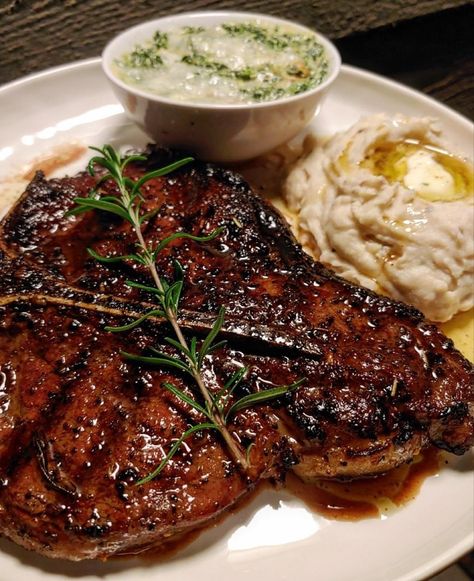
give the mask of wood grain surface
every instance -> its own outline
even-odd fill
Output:
[[[474,5],[470,4],[456,9],[417,18],[390,26],[352,35],[336,41],[344,62],[368,69],[416,88],[441,101],[474,121],[474,44],[473,39]]]
[[[238,9],[264,12],[298,21],[321,31],[334,40],[341,52],[344,62],[368,69],[410,85],[442,101],[470,118],[474,120],[474,48],[472,29],[474,18],[474,3],[460,0],[351,0],[323,0],[308,2],[292,0],[245,0],[241,2],[198,0],[178,4],[169,0],[131,0],[127,2],[115,0],[0,0],[0,84],[48,67],[98,55],[107,41],[118,32],[140,21],[185,10]]]
[[[321,0],[308,2],[293,0],[244,0],[240,2],[228,0],[194,0],[184,3],[177,3],[170,0],[9,0],[0,2],[0,84],[38,70],[83,58],[98,55],[107,41],[118,32],[138,22],[155,17],[189,10],[236,9],[263,12],[292,19],[318,29],[332,38],[344,38],[354,33],[373,29],[444,9],[466,4],[465,0],[335,0]]]

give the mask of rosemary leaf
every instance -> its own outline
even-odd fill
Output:
[[[169,337],[165,337],[165,341],[169,344],[176,348],[179,351],[183,353],[188,357],[191,358],[191,351],[187,348],[182,346],[178,341],[174,339]]]
[[[208,348],[207,353],[208,354],[209,354],[217,349],[221,348],[222,347],[227,344],[227,340],[223,340],[213,344]]]
[[[168,453],[155,470],[134,484],[137,486],[145,484],[157,477],[177,452],[185,440],[195,433],[199,431],[214,429],[218,429],[215,423],[202,423],[193,426],[184,432],[178,440],[173,445]]]
[[[198,367],[201,368],[202,364],[205,357],[208,353],[212,343],[217,336],[221,329],[224,321],[225,309],[222,305],[219,311],[218,315],[211,329],[211,330],[202,344],[198,359]]]
[[[289,385],[285,385],[272,388],[259,392],[250,394],[243,397],[233,404],[227,411],[226,416],[226,420],[234,415],[239,410],[275,399],[293,391],[300,387],[305,380],[305,378],[303,378]]]
[[[139,219],[139,224],[142,225],[143,225],[143,223],[149,220],[155,216],[160,210],[160,208],[158,207],[151,211],[142,215]]]
[[[165,314],[162,310],[154,309],[148,312],[139,318],[130,323],[126,325],[113,327],[111,326],[106,326],[104,330],[111,332],[121,332],[128,331],[140,325],[146,320],[151,317],[167,318]]]
[[[104,168],[108,170],[113,178],[117,178],[119,176],[118,169],[115,164],[107,159],[100,157],[93,157],[89,162],[88,166],[88,170],[91,176],[93,176],[96,174],[95,167],[97,165]]]
[[[88,209],[89,210],[97,209],[109,212],[115,214],[119,216],[125,220],[131,223],[132,221],[130,216],[125,209],[121,206],[115,203],[107,202],[100,200],[88,198],[75,198],[75,203],[80,206]]]
[[[103,150],[113,162],[116,167],[117,165],[120,169],[121,167],[121,158],[119,153],[114,147],[109,144],[106,144],[103,148]],[[97,150],[100,152],[100,149]]]
[[[174,260],[173,263],[174,267],[175,279],[184,281],[184,270],[182,265],[178,260]]]
[[[118,200],[116,196],[100,196],[100,200],[110,202],[116,204],[118,203]],[[97,197],[98,193],[96,190],[96,195]],[[119,204],[120,206],[121,208],[121,204]],[[103,176],[106,177],[108,176]],[[110,179],[109,177],[108,179]]]
[[[135,282],[135,281],[126,279],[125,284],[131,288],[135,288],[139,289],[156,294],[161,295],[159,296],[163,295],[163,294],[158,288],[150,286]]]
[[[224,228],[220,227],[215,229],[212,233],[207,236],[198,236],[192,235],[188,233],[182,232],[177,232],[163,239],[157,246],[154,251],[155,258],[168,244],[177,239],[189,239],[199,243],[205,243],[211,241],[221,234]]]
[[[222,389],[217,393],[215,397],[218,406],[220,406],[226,403],[236,388],[240,383],[248,371],[249,367],[245,366],[235,371],[227,381],[224,385]]]
[[[245,366],[240,368],[235,372],[230,377],[225,384],[223,389],[228,390],[234,389],[240,382],[249,370],[248,366]]]
[[[169,391],[177,397],[204,415],[212,421],[212,416],[199,404],[191,397],[181,390],[177,388],[172,384],[168,382],[164,382],[162,385]]]
[[[197,351],[197,338],[193,336],[190,342],[190,349],[189,347],[190,355],[190,359],[193,360],[196,365],[197,365],[198,352]]]
[[[124,158],[122,162],[121,163],[121,168],[123,171],[128,164],[135,162],[139,162],[146,161],[147,157],[143,155],[137,154],[133,154],[135,155],[130,155]]]
[[[183,280],[178,280],[171,284],[168,288],[165,293],[164,300],[165,309],[169,309],[176,313],[177,313],[182,290],[183,286]]]
[[[161,353],[153,349],[153,351],[159,353],[160,357],[141,356],[123,351],[119,353],[126,359],[149,364],[154,365],[160,365],[167,366],[172,368],[176,368],[189,374],[192,376],[192,372],[190,368],[187,364],[180,360],[166,355]]]
[[[77,206],[76,207],[66,212],[65,212],[64,216],[67,218],[68,217],[77,216],[86,212],[90,211],[90,209],[86,207],[80,206],[82,207]]]
[[[131,194],[132,196],[147,182],[155,178],[161,177],[168,174],[195,160],[191,157],[187,157],[154,171],[146,173],[143,177],[135,182]]]
[[[128,255],[114,256],[107,257],[99,254],[91,248],[87,248],[87,251],[90,256],[96,260],[103,263],[116,263],[121,262],[125,260],[137,260],[137,255],[132,254]]]

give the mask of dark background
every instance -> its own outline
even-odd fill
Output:
[[[223,1],[195,0],[185,3],[177,3],[170,0],[0,0],[0,84],[48,67],[98,55],[107,41],[119,31],[146,19],[188,10],[237,9],[258,11],[296,20],[319,30],[335,41],[346,63],[357,65],[396,79],[426,92],[474,120],[474,40],[474,3],[457,0],[381,0],[377,1],[357,0],[325,0],[304,2],[293,0],[263,0]]]

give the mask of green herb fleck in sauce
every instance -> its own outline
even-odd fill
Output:
[[[250,22],[226,23],[212,27],[184,27],[166,32],[156,31],[152,38],[137,46],[115,62],[115,73],[125,82],[146,91],[171,99],[192,102],[219,103],[243,103],[268,101],[299,94],[318,86],[328,75],[328,61],[325,52],[316,35],[302,33],[297,28],[269,25],[256,21]]]

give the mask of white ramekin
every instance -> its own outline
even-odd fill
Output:
[[[317,112],[328,89],[339,73],[341,60],[338,51],[330,41],[316,32],[318,40],[323,46],[328,57],[329,69],[326,79],[318,86],[301,94],[268,102],[245,104],[201,104],[180,102],[152,94],[126,84],[114,74],[112,65],[114,61],[143,41],[151,37],[157,29],[164,31],[185,26],[210,26],[225,22],[258,20],[275,25],[290,25],[306,33],[316,34],[312,30],[292,22],[262,14],[229,11],[207,12],[185,13],[148,21],[124,31],[107,44],[102,55],[102,65],[116,95],[131,119],[135,122],[157,143],[167,147],[189,151],[204,160],[225,162],[246,160],[264,153],[291,139],[306,126]]]

